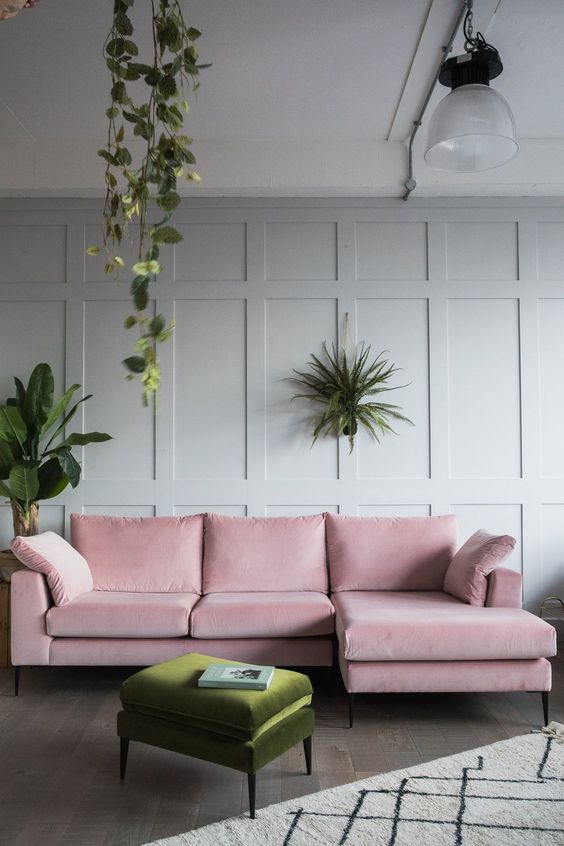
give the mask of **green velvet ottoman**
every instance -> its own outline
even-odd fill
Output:
[[[130,677],[122,684],[120,694],[123,710],[117,714],[117,732],[121,743],[120,774],[124,779],[130,739],[233,768],[248,774],[250,817],[255,818],[256,772],[299,742],[303,741],[307,773],[311,775],[311,742],[314,726],[314,710],[310,705],[313,691],[307,675],[276,668],[271,683],[267,691],[199,688],[197,682],[202,673],[211,663],[242,664],[192,653],[143,670]]]

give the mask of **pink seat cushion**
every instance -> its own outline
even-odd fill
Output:
[[[325,523],[323,515],[281,518],[259,517],[229,517],[216,514],[206,514],[203,574],[203,593],[258,591],[308,591],[327,592],[328,586],[325,546]]]
[[[522,609],[508,608],[483,608],[469,605],[442,592],[341,592],[332,597],[336,610],[336,628],[342,653],[346,659],[354,661],[424,661],[531,659],[553,656],[556,650],[555,628]]]
[[[331,587],[332,591],[365,590],[441,590],[445,574],[456,549],[457,535],[457,519],[455,515],[432,517],[384,518],[348,517],[328,514],[326,518],[327,542]]]
[[[508,535],[496,536],[490,534],[484,530],[479,530],[471,536],[455,555],[449,566],[445,575],[443,590],[455,597],[473,605],[485,606],[488,587],[488,575],[511,554],[515,546],[516,539]]]
[[[192,636],[198,638],[300,637],[330,634],[334,631],[334,609],[328,597],[324,593],[306,592],[276,592],[230,593],[208,594],[202,598],[193,611],[191,625]]]
[[[53,532],[49,531],[30,537],[15,537],[11,543],[11,550],[22,563],[30,569],[45,575],[54,603],[59,607],[84,594],[93,590],[93,579],[86,559],[60,536]]]
[[[136,518],[71,514],[71,542],[88,560],[96,590],[140,592],[160,592],[201,593],[201,569],[203,534],[203,516]]]
[[[52,636],[61,637],[143,638],[185,637],[189,632],[189,621],[190,611],[199,598],[196,594],[187,593],[151,594],[120,592],[93,591],[62,607],[51,607],[46,616],[47,633]]]

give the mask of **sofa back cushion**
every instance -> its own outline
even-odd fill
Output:
[[[455,515],[432,517],[383,518],[350,517],[328,514],[326,518],[327,540],[331,591],[378,590],[441,590],[446,571],[455,552],[457,543],[457,519]]]
[[[87,561],[64,539],[51,530],[31,537],[18,536],[11,541],[11,551],[27,568],[45,575],[54,603],[58,606],[65,605],[77,597],[93,591],[93,580]]]
[[[201,593],[201,571],[203,536],[203,516],[131,518],[125,517],[71,514],[71,534],[73,546],[88,560],[96,590],[143,592],[165,592]]]
[[[444,581],[443,590],[447,593],[472,605],[484,606],[486,602],[489,574],[510,555],[516,545],[516,539],[508,535],[494,536],[483,530],[477,530],[457,552],[447,570]]]
[[[328,591],[328,579],[326,563],[324,515],[292,517],[231,517],[214,514],[205,514],[203,593],[257,591]]]

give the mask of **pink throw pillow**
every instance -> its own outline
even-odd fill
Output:
[[[457,552],[450,563],[445,576],[443,587],[444,591],[472,605],[479,606],[485,605],[489,575],[500,563],[506,559],[513,550],[516,542],[515,538],[508,535],[494,536],[483,530],[477,530]]]
[[[28,537],[18,536],[11,541],[11,549],[15,556],[27,567],[46,576],[53,600],[56,605],[64,605],[81,595],[91,592],[93,588],[93,580],[87,561],[68,543],[62,537],[51,531]]]

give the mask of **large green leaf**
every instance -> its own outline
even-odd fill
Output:
[[[18,462],[13,467],[9,475],[9,485],[14,497],[22,502],[29,503],[35,500],[37,496],[39,488],[38,469],[34,466],[29,466],[22,462]]]
[[[37,499],[41,500],[55,497],[65,489],[70,482],[57,457],[53,457],[38,469],[39,488]]]
[[[6,441],[0,439],[0,479],[4,479],[8,478],[11,469],[16,460],[11,445]]]
[[[53,404],[54,381],[51,367],[46,363],[40,363],[33,370],[28,383],[23,410],[23,416],[28,425],[33,424],[38,432],[47,419]]]
[[[80,480],[81,468],[71,452],[71,448],[68,446],[61,446],[52,451],[57,458],[72,487],[76,488]]]
[[[44,456],[47,452],[49,447],[56,437],[62,432],[65,427],[75,415],[80,404],[91,398],[92,394],[88,394],[76,403],[64,417],[60,424],[54,432],[45,447],[43,453]]]
[[[79,384],[73,384],[63,395],[54,406],[40,430],[39,437],[42,438],[57,421],[64,412],[73,395],[80,386]]]
[[[20,413],[16,407],[12,406],[0,406],[0,439],[8,442],[17,443],[22,447],[27,435],[27,427]]]
[[[84,446],[90,443],[97,442],[103,442],[112,439],[112,436],[105,433],[95,432],[83,433],[72,433],[64,440],[63,444],[71,446]]]

